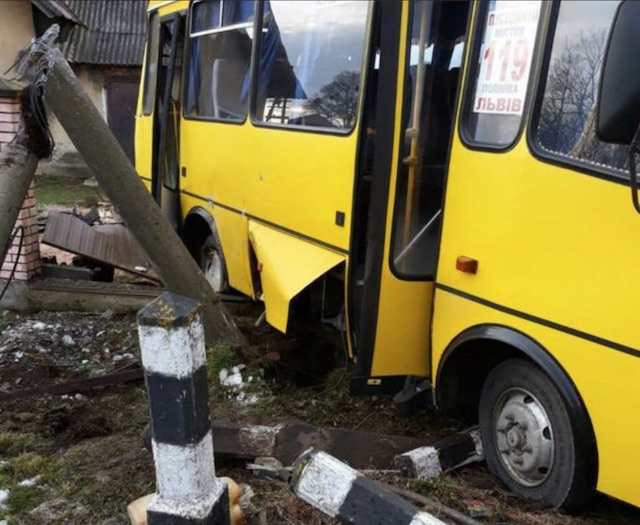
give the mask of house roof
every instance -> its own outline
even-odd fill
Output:
[[[138,66],[142,64],[147,25],[147,0],[66,0],[67,7],[80,19],[82,25],[77,25],[72,28],[69,36],[62,44],[62,50],[68,62],[101,65]]]
[[[80,20],[70,7],[66,4],[64,0],[31,0],[31,3],[37,7],[41,11],[49,18],[57,18],[62,17],[76,24],[82,24]]]

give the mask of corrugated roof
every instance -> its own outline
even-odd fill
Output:
[[[31,0],[32,4],[34,5],[48,17],[53,18],[61,17],[77,24],[81,23],[77,16],[69,6],[62,0]]]
[[[147,5],[146,0],[66,0],[67,5],[78,17],[85,26],[75,26],[62,46],[63,53],[69,62],[74,63],[105,65],[138,66],[142,64],[143,51],[146,37],[147,17],[146,13]]]

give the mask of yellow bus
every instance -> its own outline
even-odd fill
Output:
[[[557,507],[575,509],[597,491],[640,506],[640,324],[634,320],[640,292],[631,279],[640,265],[640,218],[629,201],[629,146],[608,144],[598,138],[597,97],[607,42],[619,9],[635,2],[605,1],[388,1],[196,0],[149,2],[150,28],[136,128],[136,163],[139,174],[217,291],[232,289],[264,303],[267,321],[282,332],[312,321],[344,338],[356,371],[351,384],[354,394],[430,392],[438,409],[479,422],[488,466],[514,492]],[[603,124],[615,135],[622,113],[614,104]],[[623,43],[623,57],[638,48]]]

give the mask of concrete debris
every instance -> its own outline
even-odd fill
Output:
[[[255,388],[251,388],[251,392],[247,391],[247,387],[254,382],[254,376],[249,376],[245,379],[241,372],[247,367],[243,363],[228,369],[224,368],[219,371],[219,381],[221,386],[227,388],[229,397],[231,399],[242,405],[254,405],[260,400],[259,393],[261,385],[259,385]],[[255,383],[257,384],[262,381],[261,379]]]
[[[406,476],[422,480],[428,480],[439,476],[443,473],[472,463],[479,462],[484,459],[481,440],[479,432],[476,428],[472,429],[447,437],[430,446],[425,446],[403,453],[396,458],[395,464]]]
[[[248,517],[258,514],[259,510],[253,503],[252,500],[255,496],[255,493],[252,487],[249,484],[243,483],[240,485],[242,492],[242,494],[239,499],[238,502],[243,514]]]
[[[62,338],[62,344],[65,346],[70,347],[75,346],[75,342],[71,336],[65,334]]]
[[[285,481],[289,481],[292,471],[292,467],[284,467],[282,463],[275,458],[269,457],[257,457],[253,463],[246,464],[246,468],[252,471],[256,477],[266,479]]]

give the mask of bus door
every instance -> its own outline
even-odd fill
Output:
[[[153,130],[152,171],[152,195],[174,228],[178,229],[181,215],[179,195],[180,177],[180,130],[181,86],[185,22],[185,16],[177,13],[171,17],[160,22],[158,76]]]
[[[358,371],[352,387],[353,392],[392,392],[400,390],[408,376],[427,378],[429,374],[430,325],[434,282],[438,260],[444,192],[470,2],[460,1],[412,1],[381,7],[390,11],[382,17],[378,66],[376,102],[373,156],[366,241],[355,247],[350,282],[350,290]]]

